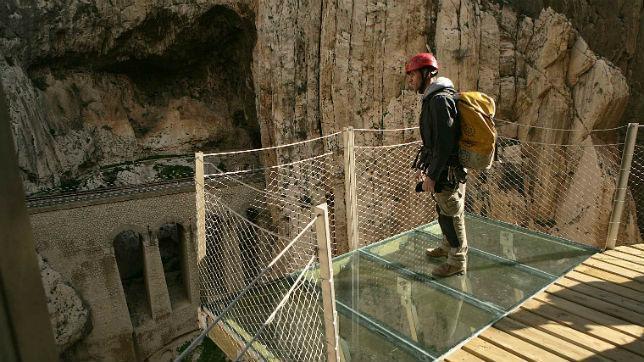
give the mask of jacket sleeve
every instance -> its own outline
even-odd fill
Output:
[[[432,130],[433,128],[430,107],[430,100],[428,99],[422,101],[422,108],[420,118],[420,133],[423,145],[416,156],[418,163],[415,163],[415,167],[425,173],[431,159],[430,154],[431,150],[428,146],[432,145]]]
[[[432,139],[432,146],[431,159],[425,174],[436,182],[447,166],[449,158],[455,148],[457,141],[455,129],[456,125],[456,105],[453,98],[445,95],[436,95],[430,100],[429,109],[430,121],[432,129],[431,135]]]

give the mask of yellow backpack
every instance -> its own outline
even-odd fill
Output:
[[[473,92],[461,92],[455,95],[456,102],[461,124],[461,136],[459,142],[459,159],[462,166],[469,169],[478,170],[489,169],[493,163],[497,134],[493,120],[495,113],[495,101],[484,93],[472,91]]]

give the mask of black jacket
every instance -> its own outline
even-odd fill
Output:
[[[448,166],[458,166],[458,142],[460,135],[460,123],[457,115],[456,102],[453,96],[456,92],[451,81],[445,77],[440,77],[430,85],[423,97],[422,108],[419,125],[423,146],[417,157],[416,168],[420,169],[438,185],[447,181]]]

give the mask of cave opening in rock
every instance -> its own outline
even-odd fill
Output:
[[[118,234],[113,241],[113,246],[117,265],[129,313],[133,326],[138,326],[146,318],[150,316],[149,302],[146,287],[144,268],[144,261],[142,237],[139,233],[131,230],[127,230]]]
[[[189,302],[189,291],[187,288],[188,283],[186,279],[188,275],[187,269],[188,263],[184,249],[186,242],[184,238],[184,229],[182,225],[177,223],[169,223],[161,226],[158,235],[159,250],[163,267],[165,279],[169,294],[172,307],[174,309]]]
[[[60,172],[74,178],[93,172],[102,167],[161,154],[171,155],[190,154],[197,150],[210,151],[261,147],[260,129],[256,114],[254,85],[251,68],[253,52],[257,36],[252,11],[220,5],[216,5],[197,16],[186,16],[164,9],[151,10],[141,22],[107,42],[100,54],[68,52],[61,56],[37,59],[29,68],[29,76],[41,95],[47,112],[47,128],[58,151],[69,155]]]

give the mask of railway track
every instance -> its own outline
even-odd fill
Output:
[[[46,195],[26,198],[26,203],[28,208],[39,208],[79,202],[90,202],[105,199],[112,199],[132,195],[137,195],[147,193],[180,189],[186,189],[186,191],[194,188],[194,177],[182,178],[136,185],[117,186],[106,188]]]

